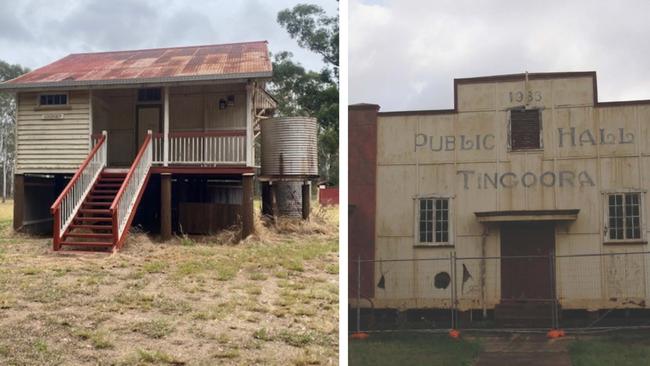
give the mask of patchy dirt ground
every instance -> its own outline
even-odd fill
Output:
[[[6,214],[1,218],[2,232],[0,236],[0,364],[5,365],[214,365],[218,364],[295,365],[330,365],[338,362],[338,222],[336,210],[317,211],[311,223],[284,222],[279,229],[269,229],[257,223],[258,234],[237,245],[228,244],[228,235],[209,238],[179,238],[168,244],[161,244],[143,234],[132,235],[123,250],[115,254],[56,254],[51,251],[51,240],[12,234]]]

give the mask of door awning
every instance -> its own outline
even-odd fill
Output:
[[[520,210],[498,211],[494,211],[474,212],[479,222],[498,222],[539,221],[576,221],[580,209],[557,209],[555,210]]]

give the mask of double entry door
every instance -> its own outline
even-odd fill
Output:
[[[553,292],[554,281],[553,277],[554,265],[551,255],[554,251],[555,245],[555,229],[553,223],[541,222],[519,222],[515,223],[503,223],[501,227],[501,296],[502,302],[541,300],[549,300],[553,298]]]

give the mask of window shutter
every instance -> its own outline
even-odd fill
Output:
[[[536,110],[511,110],[511,129],[510,133],[511,139],[511,146],[512,150],[525,149],[536,149],[540,148],[540,116],[539,111],[535,109]]]

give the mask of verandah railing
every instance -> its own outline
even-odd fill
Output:
[[[228,131],[184,132],[169,132],[169,151],[168,164],[173,165],[246,165],[246,130],[233,130]],[[162,165],[164,161],[164,138],[162,133],[155,133],[152,140],[153,160],[153,165]],[[92,134],[91,138],[93,147],[99,140],[101,134]]]
[[[117,248],[121,247],[128,225],[133,216],[132,214],[135,206],[140,198],[145,185],[148,179],[153,159],[153,154],[152,135],[150,130],[141,147],[126,176],[124,181],[110,207],[110,213],[112,218],[112,222],[114,239],[114,244]]]
[[[168,138],[169,144],[168,163],[179,165],[205,165],[228,164],[238,165],[246,163],[246,130],[234,130],[232,131],[183,132],[170,132]],[[164,161],[164,148],[163,150],[164,139],[163,134],[155,134],[153,140],[153,164],[162,164]]]
[[[60,250],[60,242],[63,235],[72,221],[75,215],[82,204],[85,197],[91,188],[93,184],[107,163],[107,138],[106,131],[103,131],[94,144],[94,146],[88,156],[83,162],[70,181],[53,204],[50,209],[53,216],[53,250]]]

